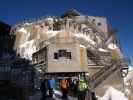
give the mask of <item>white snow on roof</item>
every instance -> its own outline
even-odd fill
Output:
[[[24,28],[20,28],[18,31],[18,32],[27,33],[27,30]]]
[[[82,48],[87,48],[85,46],[80,44],[81,49]]]
[[[103,97],[102,96],[100,100],[129,100],[125,97],[124,93],[123,93],[120,91],[110,86],[106,92]]]
[[[53,24],[53,18],[46,18],[45,21],[49,23],[49,24]]]
[[[85,24],[81,24],[81,29],[83,29],[87,27]]]
[[[44,19],[46,20],[53,21],[53,18],[49,18],[51,17]]]
[[[33,23],[25,23],[25,25],[31,25]]]
[[[85,35],[84,35],[81,33],[75,33],[74,36],[78,38],[82,38],[89,42],[90,44],[95,45],[97,44],[91,39]]]
[[[20,46],[18,51],[21,57],[24,58],[31,60],[32,60],[32,54],[36,51],[36,47],[34,43],[34,40],[29,40],[31,41],[28,41],[24,43],[21,45]]]
[[[56,36],[59,32],[62,32],[60,31],[62,30],[58,31],[48,30],[50,31],[46,31],[46,34],[48,35],[48,39],[49,38]]]
[[[114,50],[119,48],[118,47],[116,44],[113,43],[110,43],[109,45],[108,43],[108,49]]]
[[[108,50],[101,48],[97,49],[102,52],[108,52]]]

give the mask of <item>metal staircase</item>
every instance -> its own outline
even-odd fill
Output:
[[[88,59],[90,59],[94,62],[95,62],[96,65],[102,65],[107,66],[111,65],[111,59],[112,61],[110,52],[101,52],[97,50],[89,49],[87,51],[87,55]]]
[[[119,72],[122,73],[122,70],[126,68],[127,70],[128,68],[128,63],[130,63],[129,59],[121,59],[117,61],[112,61],[111,65],[110,66],[106,66],[102,68],[96,73],[90,77],[89,81],[91,85],[92,90],[93,89],[97,87],[99,85],[105,80],[112,74],[117,71],[121,71]]]

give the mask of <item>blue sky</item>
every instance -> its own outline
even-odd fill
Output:
[[[123,50],[125,57],[131,57],[133,63],[133,27],[132,29],[133,25],[133,0],[0,0],[0,20],[5,21],[5,22],[10,24],[13,25],[26,19],[34,18],[38,18],[42,16],[49,15],[59,15],[63,14],[66,10],[74,8],[75,9],[76,9],[83,14],[90,15],[99,16],[103,16],[107,17],[109,22],[111,23],[113,27],[118,29],[119,31],[117,34],[118,38],[120,39]]]

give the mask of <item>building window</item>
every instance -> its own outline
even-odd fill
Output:
[[[58,59],[62,57],[66,59],[71,59],[71,52],[67,52],[66,50],[59,50],[58,52],[54,53],[54,59]]]
[[[92,23],[96,22],[95,21],[95,19],[92,19]]]
[[[59,50],[59,57],[66,57],[66,53],[67,54],[66,50]]]
[[[103,25],[99,22],[96,24],[99,26]]]
[[[67,59],[71,59],[71,52],[67,52]]]
[[[54,53],[54,59],[58,59],[58,53]]]

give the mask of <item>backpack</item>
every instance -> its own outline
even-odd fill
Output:
[[[81,79],[79,81],[79,86],[78,87],[79,91],[84,91],[88,89],[87,81],[86,83],[85,80]]]

